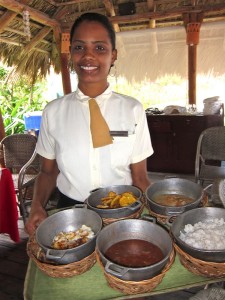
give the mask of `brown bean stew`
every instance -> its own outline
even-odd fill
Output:
[[[166,206],[171,206],[176,207],[181,206],[194,202],[194,199],[180,194],[161,194],[159,195],[155,195],[152,197],[153,201],[157,203],[158,204]]]
[[[106,258],[115,263],[122,266],[134,268],[139,267],[144,267],[149,266],[156,263],[160,261],[164,258],[163,254],[160,248],[152,243],[144,240],[134,239],[129,239],[131,240],[126,240],[118,242],[113,245],[106,250],[105,254],[104,254]]]

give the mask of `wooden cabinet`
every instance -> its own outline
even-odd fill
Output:
[[[196,151],[198,139],[202,131],[208,127],[217,126],[224,126],[224,116],[222,115],[209,115],[205,116],[201,115],[148,115],[147,117],[154,153],[147,161],[147,165],[148,171],[159,172],[184,173],[194,173]]]

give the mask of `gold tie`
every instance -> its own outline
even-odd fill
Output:
[[[93,147],[95,148],[104,146],[110,144],[112,144],[112,138],[110,134],[109,128],[104,118],[101,113],[100,109],[95,99],[91,99],[89,100],[90,120],[90,128],[92,136]]]

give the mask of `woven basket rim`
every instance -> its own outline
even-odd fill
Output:
[[[119,218],[102,218],[103,224],[107,224],[115,222],[121,220],[136,218],[138,218],[141,214],[145,206],[144,203],[143,203],[139,209],[137,211],[132,214],[125,217]]]
[[[220,278],[225,276],[225,263],[211,262],[201,260],[193,257],[182,250],[179,246],[174,243],[174,247],[179,257],[181,263],[186,269],[195,274],[206,277],[213,278]]]
[[[140,281],[125,281],[112,275],[107,273],[108,276],[113,278],[119,282],[123,283],[124,282],[132,284],[138,284],[150,282],[153,278],[156,279],[156,278],[160,278],[165,275],[165,274],[171,267],[175,259],[176,254],[174,249],[172,249],[171,254],[170,254],[168,262],[164,268],[161,272],[161,273],[157,275],[152,278]],[[102,270],[106,273],[104,269],[104,267],[100,259],[100,257],[97,249],[97,247],[95,251],[96,253],[96,257],[97,261],[99,264]]]
[[[96,262],[96,254],[94,250],[90,255],[79,261],[74,262],[67,264],[61,265],[51,264],[45,263],[41,261],[36,257],[38,249],[39,247],[40,251],[42,251],[35,239],[29,239],[28,243],[27,244],[27,253],[30,259],[34,261],[34,262],[41,271],[52,277],[57,277],[61,278],[70,277],[77,275],[79,275],[85,272],[91,268]]]
[[[167,264],[160,274],[156,275],[156,276],[146,280],[138,281],[126,281],[107,273],[106,272],[102,263],[101,262],[97,249],[96,250],[96,257],[97,261],[101,268],[104,274],[104,276],[109,286],[115,290],[116,290],[123,293],[124,294],[137,294],[149,292],[153,290],[154,288],[160,284],[167,271],[169,270],[173,263],[175,258],[175,252],[174,248],[173,248]]]
[[[181,249],[176,243],[174,243],[174,247],[177,252],[181,255],[184,256],[193,261],[207,265],[207,264],[215,267],[218,266],[222,266],[222,264],[225,268],[225,262],[219,262],[205,261],[194,257],[189,254]]]

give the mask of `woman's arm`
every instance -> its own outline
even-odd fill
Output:
[[[132,183],[133,185],[138,187],[139,188],[144,192],[151,183],[149,177],[148,179],[147,166],[147,161],[146,159],[137,163],[133,164],[130,165],[132,178]]]
[[[33,198],[31,208],[28,219],[25,225],[26,230],[30,236],[32,235],[41,221],[47,217],[47,214],[45,210],[45,207],[50,197],[56,186],[56,182],[57,176],[59,172],[56,160],[50,160],[45,158],[41,158],[41,168],[39,173],[35,182]]]

